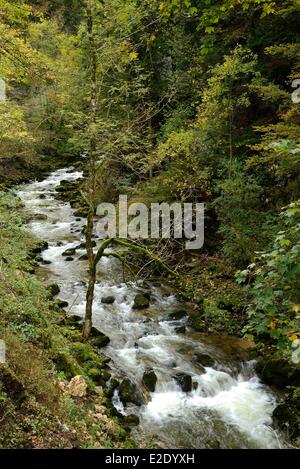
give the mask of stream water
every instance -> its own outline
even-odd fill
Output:
[[[177,334],[174,329],[185,321],[165,321],[168,314],[182,308],[178,303],[174,294],[166,287],[151,286],[152,298],[150,308],[139,311],[132,309],[133,299],[140,287],[135,283],[125,283],[117,258],[103,258],[99,264],[94,307],[94,325],[111,338],[110,344],[104,349],[105,354],[111,357],[111,369],[118,376],[127,376],[140,387],[143,373],[148,366],[154,369],[158,379],[155,392],[150,394],[145,405],[140,407],[130,406],[124,409],[116,393],[114,397],[115,406],[122,413],[136,413],[140,418],[140,425],[134,432],[134,437],[169,448],[279,448],[284,446],[279,434],[272,426],[272,413],[276,405],[276,399],[270,389],[260,382],[253,369],[253,363],[247,360],[246,353],[233,338],[214,338],[188,330],[185,334]],[[84,249],[77,251],[73,261],[66,261],[62,254],[67,249],[75,247],[83,241],[82,229],[85,223],[84,218],[76,218],[70,205],[55,199],[55,189],[62,180],[75,180],[83,175],[71,169],[56,170],[44,180],[23,185],[16,192],[30,212],[44,214],[47,218],[30,222],[28,228],[39,238],[49,243],[49,248],[43,252],[43,258],[52,263],[39,266],[37,273],[41,279],[48,283],[58,282],[61,290],[60,297],[71,305],[72,314],[84,315],[87,272],[87,263],[78,258],[85,253]],[[213,367],[205,367],[205,372],[199,370],[191,357],[198,352],[210,355],[214,361]],[[184,393],[172,376],[183,372],[192,376],[193,391]],[[113,305],[101,304],[101,298],[112,295],[116,299]]]

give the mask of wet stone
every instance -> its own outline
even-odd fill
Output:
[[[153,369],[150,368],[145,371],[143,375],[142,381],[146,389],[150,392],[154,392],[155,390],[156,385],[157,381],[157,377]]]
[[[102,304],[106,304],[109,305],[114,303],[115,301],[115,297],[113,296],[106,296],[108,297],[103,297],[101,298],[101,302]]]
[[[181,388],[183,392],[190,392],[192,389],[192,378],[190,375],[183,373],[179,373],[175,375],[173,375],[173,377],[177,383]]]

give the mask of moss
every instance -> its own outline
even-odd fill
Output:
[[[58,352],[52,359],[54,363],[57,370],[58,371],[63,372],[67,379],[70,379],[77,375],[78,375],[82,374],[82,370],[76,361],[71,355],[66,352]]]
[[[95,352],[92,346],[88,344],[82,343],[73,343],[71,347],[72,353],[76,359],[80,364],[84,364],[86,362],[91,361],[102,364],[100,357]]]
[[[61,333],[67,338],[73,342],[80,342],[82,336],[81,332],[75,329],[76,328],[66,327],[61,327]]]

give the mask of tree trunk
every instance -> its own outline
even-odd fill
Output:
[[[96,269],[95,256],[93,251],[92,238],[94,226],[94,216],[96,205],[96,164],[97,150],[96,131],[97,99],[97,55],[94,34],[93,10],[94,0],[87,0],[86,4],[87,26],[87,32],[89,45],[90,67],[90,85],[91,89],[90,106],[90,111],[89,128],[88,128],[90,144],[89,155],[88,180],[87,179],[88,191],[87,198],[89,206],[86,231],[85,235],[86,239],[86,245],[89,264],[89,275],[88,288],[86,298],[86,306],[83,330],[83,340],[87,340],[90,334],[92,326],[93,302],[96,277]]]

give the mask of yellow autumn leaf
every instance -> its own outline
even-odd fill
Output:
[[[298,338],[297,334],[291,334],[293,335],[289,336],[289,341],[293,342],[294,341],[298,339]]]
[[[131,60],[133,61],[138,59],[138,53],[134,51],[133,53],[132,51],[129,55],[130,59]]]

